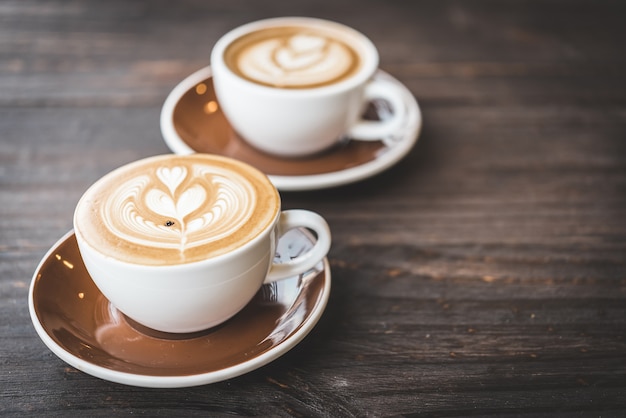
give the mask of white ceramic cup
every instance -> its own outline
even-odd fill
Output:
[[[283,17],[252,22],[234,29],[221,37],[212,49],[211,62],[215,92],[223,112],[236,131],[249,143],[262,151],[286,157],[296,157],[310,155],[327,149],[345,138],[369,141],[381,140],[398,131],[406,109],[401,90],[395,85],[385,80],[373,79],[379,64],[379,55],[373,43],[362,33],[339,23],[314,18],[298,17]],[[347,76],[326,84],[306,85],[301,87],[272,85],[249,78],[233,70],[234,60],[227,58],[231,47],[252,34],[282,28],[301,28],[304,33],[317,33],[329,42],[339,41],[353,51],[358,63],[356,69]],[[285,51],[283,46],[275,46],[271,51],[271,58],[265,62],[278,62],[290,71],[306,61],[306,50],[309,46],[305,40],[302,53]],[[391,117],[380,121],[363,120],[362,115],[369,101],[380,99],[387,101],[393,110]],[[283,69],[270,69],[279,75]],[[258,64],[254,61],[250,67],[254,68]],[[333,64],[330,68],[339,68]],[[314,60],[313,53],[309,56]]]
[[[249,167],[239,173],[245,178],[248,170],[256,170],[240,162],[222,157],[195,154],[191,156],[178,156],[170,155],[154,157],[132,163],[113,171],[92,185],[78,202],[74,217],[74,228],[81,256],[88,272],[96,285],[107,299],[124,314],[143,325],[163,332],[180,333],[200,331],[222,323],[240,311],[253,297],[263,284],[305,273],[322,261],[330,248],[331,236],[328,225],[321,216],[307,210],[291,210],[281,211],[278,191],[273,198],[277,199],[278,208],[267,217],[266,222],[257,234],[223,253],[187,263],[177,261],[159,265],[149,262],[128,260],[125,253],[110,249],[108,243],[98,243],[102,237],[85,235],[94,234],[83,214],[94,212],[103,213],[102,207],[98,207],[96,201],[108,193],[113,194],[127,186],[111,188],[111,179],[120,178],[131,169],[135,169],[145,162],[171,165],[172,161],[189,158],[204,159]],[[317,240],[312,249],[287,263],[279,264],[274,262],[277,242],[284,233],[293,228],[309,228],[317,235]],[[263,174],[262,182],[268,191],[275,187]],[[258,210],[250,210],[252,226]],[[128,245],[127,241],[120,239],[120,246]],[[137,210],[139,216],[152,216]],[[168,169],[168,173],[174,173],[174,169]],[[164,258],[171,256],[166,252]]]

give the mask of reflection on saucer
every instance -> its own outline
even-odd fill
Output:
[[[244,161],[267,173],[279,190],[309,190],[348,184],[374,175],[396,164],[412,149],[420,133],[422,121],[419,107],[414,97],[406,87],[386,73],[379,71],[376,76],[398,84],[404,92],[404,99],[408,109],[403,123],[396,134],[375,142],[346,140],[329,150],[309,157],[291,159],[270,155],[257,150],[242,140],[232,128],[221,111],[213,89],[210,67],[205,67],[188,77],[175,87],[164,103],[161,114],[161,130],[166,143],[173,152],[180,154],[199,152],[220,154]],[[389,108],[384,101],[370,104],[365,117],[372,119],[383,119],[389,116]]]

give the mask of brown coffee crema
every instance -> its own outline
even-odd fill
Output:
[[[239,76],[249,81],[263,85],[280,88],[295,89],[311,88],[327,86],[346,80],[356,74],[362,65],[362,60],[356,49],[349,44],[350,35],[346,33],[342,39],[340,31],[314,27],[293,25],[261,29],[242,36],[231,43],[225,50],[224,60],[229,69]]]
[[[75,216],[76,227],[87,243],[104,255],[126,262],[144,265],[173,265],[200,261],[230,252],[252,240],[268,228],[275,219],[280,209],[280,198],[276,189],[264,174],[252,167],[231,159],[203,154],[184,156],[164,155],[141,160],[118,169],[105,176],[88,189],[77,205]]]

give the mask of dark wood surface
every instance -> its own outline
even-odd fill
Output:
[[[619,1],[455,1],[175,1],[22,1],[0,1],[0,415],[64,416],[159,415],[364,416],[626,416],[626,4]],[[417,146],[400,164],[373,179],[331,190],[282,194],[284,208],[311,208],[328,219],[335,237],[330,259],[334,285],[326,313],[308,337],[289,353],[257,371],[220,383],[184,389],[142,389],[103,381],[71,368],[49,351],[36,335],[28,314],[27,293],[32,274],[47,249],[70,228],[74,205],[87,186],[109,170],[141,157],[168,152],[159,132],[159,112],[166,95],[183,77],[208,64],[211,46],[223,32],[246,21],[281,15],[309,15],[341,21],[366,33],[380,48],[381,67],[404,83],[420,101],[425,125]]]

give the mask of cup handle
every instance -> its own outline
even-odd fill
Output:
[[[279,263],[274,262],[264,282],[267,283],[304,273],[311,269],[325,257],[330,249],[331,241],[331,236],[330,229],[326,221],[319,215],[313,212],[302,210],[287,210],[282,212],[280,218],[278,226],[278,239],[289,230],[295,228],[303,227],[313,230],[317,236],[317,240],[312,248],[304,253],[287,262]]]
[[[406,103],[403,97],[403,91],[396,85],[388,81],[381,79],[371,80],[365,87],[364,98],[365,102],[377,99],[382,99],[389,102],[393,110],[391,117],[378,121],[367,120],[361,119],[347,131],[348,137],[356,140],[373,141],[382,140],[398,131],[406,119],[407,107]]]

